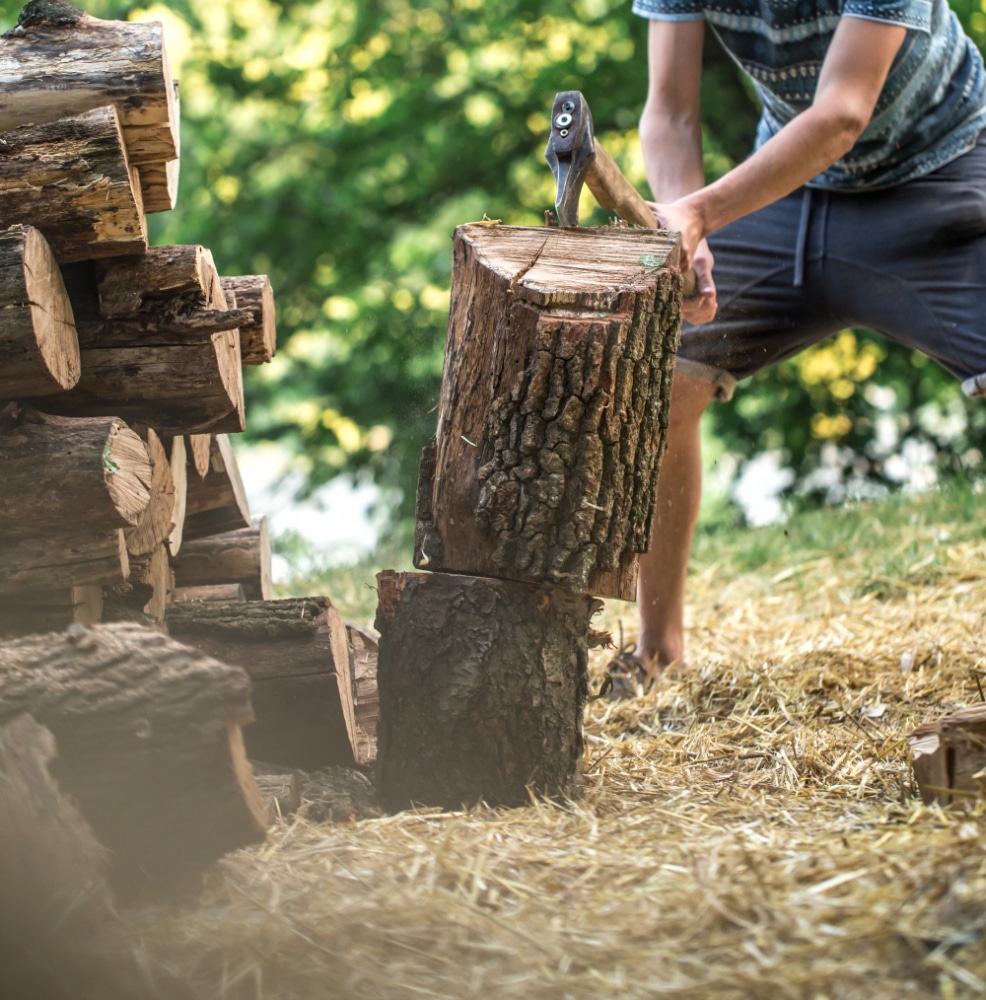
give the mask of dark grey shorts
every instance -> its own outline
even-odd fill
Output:
[[[719,398],[729,398],[736,383],[849,326],[868,327],[929,356],[961,380],[986,372],[986,138],[981,138],[975,148],[935,172],[893,188],[867,193],[839,193],[805,188],[722,229],[710,238],[719,303],[717,318],[709,324],[683,326],[678,371],[717,384]]]

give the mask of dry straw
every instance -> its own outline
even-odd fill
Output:
[[[904,734],[919,722],[979,699],[976,676],[985,674],[986,551],[981,541],[939,548],[939,559],[921,587],[922,565],[906,566],[899,579],[875,579],[864,550],[842,559],[821,555],[773,573],[732,576],[709,564],[693,578],[688,667],[668,674],[654,692],[629,701],[592,703],[586,720],[585,797],[579,802],[496,812],[482,806],[457,814],[420,813],[319,823],[303,816],[276,824],[266,845],[223,861],[199,899],[177,912],[165,908],[124,913],[145,962],[167,965],[202,998],[525,998],[620,1000],[639,997],[897,1000],[986,996],[986,861],[983,812],[976,807],[947,812],[922,806],[912,791]],[[605,626],[634,609],[612,605]],[[596,653],[594,683],[599,684],[605,655]]]

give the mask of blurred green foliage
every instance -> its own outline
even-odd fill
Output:
[[[542,158],[552,97],[558,90],[581,89],[593,109],[597,133],[634,183],[646,189],[636,127],[646,88],[646,25],[623,0],[179,0],[139,5],[113,0],[88,0],[82,5],[94,16],[163,21],[175,73],[181,78],[182,166],[178,209],[151,219],[154,243],[205,243],[224,274],[269,273],[278,305],[279,353],[272,364],[248,371],[248,436],[289,443],[310,491],[337,474],[368,472],[402,498],[396,523],[410,514],[419,452],[433,432],[449,296],[452,229],[485,216],[513,224],[540,224],[553,201],[553,178]],[[823,442],[836,441],[863,455],[878,416],[864,389],[872,374],[841,353],[846,372],[797,359],[753,380],[734,406],[715,409],[713,430],[730,450],[747,455],[766,448],[783,448],[802,476],[821,460]],[[707,171],[716,177],[747,153],[758,113],[734,65],[712,42],[707,48],[702,100]],[[877,379],[895,390],[890,411],[904,433],[921,432],[916,409],[931,402],[951,407],[957,398],[951,381],[901,351],[887,350]],[[984,0],[956,0],[978,43],[985,37]],[[12,25],[21,3],[0,0],[0,28]],[[585,201],[583,221],[606,218]],[[848,353],[870,351],[865,336]]]

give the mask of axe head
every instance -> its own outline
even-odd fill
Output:
[[[560,226],[578,226],[579,197],[595,153],[592,117],[583,94],[578,91],[569,91],[556,94],[551,115],[551,131],[545,154],[556,180],[555,212]]]

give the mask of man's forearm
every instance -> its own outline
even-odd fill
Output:
[[[641,117],[640,134],[646,174],[655,202],[674,201],[701,189],[705,183],[700,126],[695,116],[678,117],[647,107]]]

